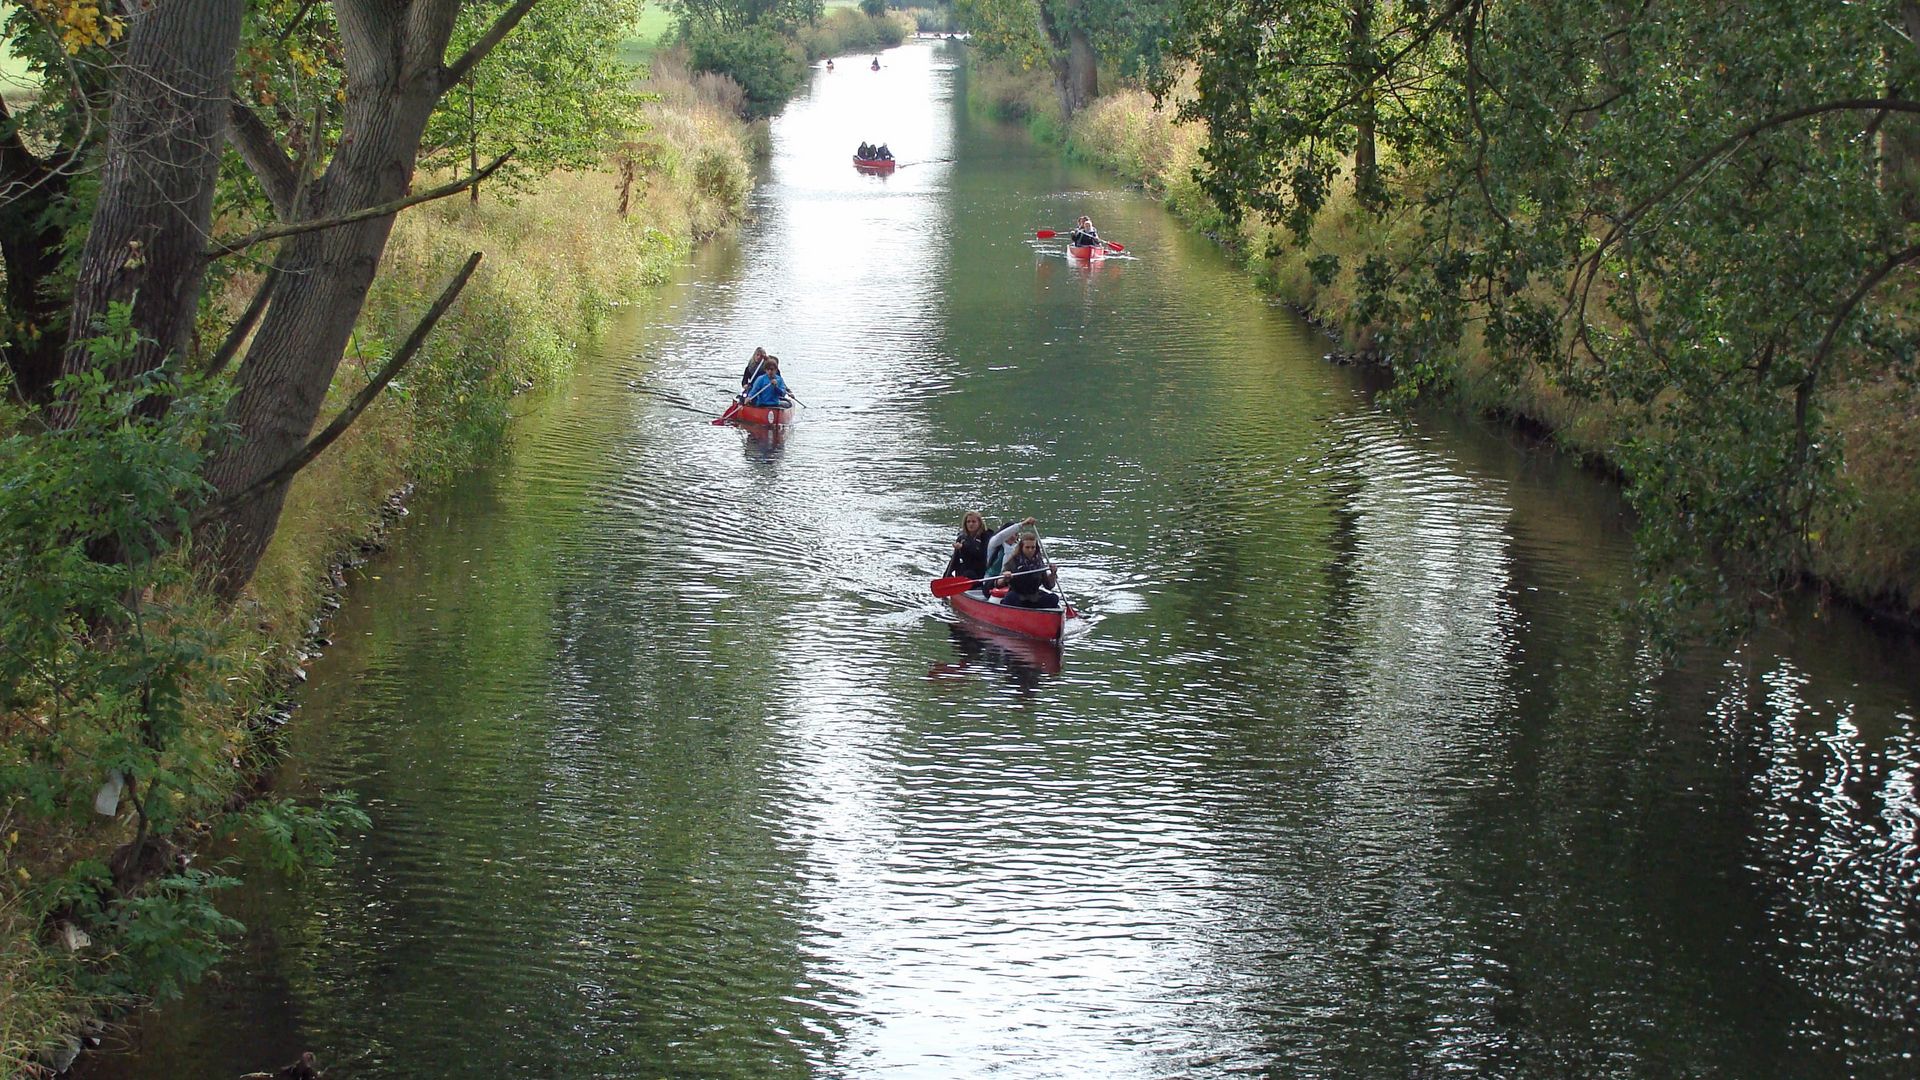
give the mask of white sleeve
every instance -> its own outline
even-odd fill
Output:
[[[1022,523],[1016,522],[1005,527],[996,533],[989,539],[986,549],[988,563],[991,564],[994,552],[998,549],[1007,547],[1020,530]]]

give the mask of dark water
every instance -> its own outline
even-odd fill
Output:
[[[606,352],[563,391],[529,404],[510,460],[415,508],[390,553],[363,573],[297,713],[284,790],[354,789],[377,825],[311,882],[269,882],[236,899],[252,934],[220,980],[126,1036],[134,1056],[94,1060],[92,1076],[232,1076],[313,1051],[340,1076],[473,1077],[1913,1076],[1920,1073],[1920,862],[1916,858],[1917,650],[1836,614],[1664,673],[1614,612],[1629,587],[1629,542],[1609,488],[1493,431],[1383,414],[1327,348],[1150,203],[965,113],[955,53],[916,44],[824,76],[774,124],[775,156],[750,235],[704,255],[664,297],[638,300]],[[1039,516],[1069,598],[1090,616],[1059,649],[957,624],[926,592],[964,507]],[[807,408],[788,432],[709,426],[753,344],[778,352]],[[1139,257],[1075,267],[1030,240],[1084,210]],[[886,179],[857,176],[847,158],[860,139],[886,140],[908,166]]]

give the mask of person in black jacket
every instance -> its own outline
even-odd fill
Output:
[[[1032,608],[1056,608],[1061,606],[1060,597],[1048,589],[1057,581],[1057,574],[1040,550],[1037,532],[1030,529],[1021,532],[1018,546],[1008,560],[1000,581],[1008,590],[1002,600],[1003,605]]]
[[[741,377],[741,384],[743,391],[749,387],[765,366],[770,357],[763,347],[756,347]]]
[[[985,579],[987,575],[987,548],[991,536],[979,512],[970,510],[963,515],[961,531],[953,544],[953,553],[942,576],[962,575],[975,579]],[[984,581],[978,586],[984,594],[989,585]]]

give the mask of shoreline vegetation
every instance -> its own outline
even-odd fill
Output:
[[[682,47],[647,45],[642,127],[591,164],[500,182],[400,213],[321,415],[333,416],[365,386],[470,252],[485,256],[407,369],[292,484],[282,517],[249,585],[230,608],[220,608],[192,584],[184,557],[147,587],[149,616],[201,643],[178,688],[194,780],[175,799],[184,820],[166,856],[175,871],[209,851],[234,852],[250,830],[221,823],[242,815],[277,755],[275,730],[288,719],[284,699],[323,644],[324,620],[339,604],[343,568],[378,546],[407,495],[503,453],[512,398],[563,381],[621,298],[664,283],[691,247],[742,222],[766,132],[743,115],[741,87],[726,76],[690,70]],[[218,870],[189,879],[157,867],[164,889],[135,887],[117,900],[107,878],[135,830],[122,798],[111,817],[76,808],[36,815],[20,793],[35,727],[59,741],[58,702],[0,702],[0,1078],[65,1069],[111,1013],[174,993],[214,964],[237,927],[203,899],[234,881]],[[349,811],[326,817],[294,813],[259,823],[283,832],[310,865],[325,865],[336,829],[365,822]],[[65,770],[112,778],[110,746],[69,741],[35,748]],[[209,306],[231,318],[247,304],[262,275],[237,273],[214,287]],[[4,405],[0,433],[24,445],[37,423],[15,405]],[[179,933],[153,929],[142,917],[189,922]],[[290,875],[302,866],[268,857]],[[421,186],[441,179],[423,168]],[[182,879],[204,895],[184,896]]]
[[[1156,197],[1188,227],[1215,242],[1266,292],[1333,337],[1343,358],[1395,371],[1395,360],[1376,346],[1377,327],[1361,313],[1354,271],[1368,256],[1406,243],[1391,223],[1358,207],[1348,169],[1316,216],[1309,243],[1297,245],[1284,225],[1248,213],[1239,224],[1226,219],[1193,175],[1207,140],[1203,124],[1177,119],[1178,105],[1193,92],[1191,77],[1175,82],[1164,104],[1140,84],[1105,80],[1106,91],[1065,120],[1049,73],[970,54],[969,105],[994,119],[1025,124],[1034,139],[1124,179]],[[1808,584],[1823,598],[1836,598],[1879,620],[1920,632],[1920,387],[1883,377],[1848,381],[1836,390],[1830,408],[1847,449],[1835,496],[1817,507]],[[1512,366],[1472,334],[1455,349],[1458,376],[1447,394],[1448,406],[1494,418],[1540,438],[1614,480],[1632,483],[1619,451],[1641,420],[1631,408],[1575,399],[1536,367],[1513,376]],[[1337,257],[1341,272],[1327,280],[1315,273],[1315,261],[1325,256]]]
[[[49,387],[6,377],[37,370],[12,357],[0,370],[0,466],[26,495],[0,501],[0,522],[18,536],[54,534],[6,568],[56,584],[9,600],[9,611],[31,611],[27,651],[2,640],[0,702],[0,1078],[65,1070],[114,1013],[173,995],[211,969],[241,927],[218,909],[238,854],[290,877],[329,863],[340,833],[368,825],[346,796],[306,808],[267,795],[262,779],[276,761],[287,696],[321,648],[349,567],[380,546],[408,496],[504,452],[513,397],[563,381],[621,298],[665,283],[690,248],[743,222],[771,115],[804,86],[814,60],[896,46],[918,32],[956,29],[950,5],[901,10],[873,0],[804,0],[744,16],[729,5],[663,7],[630,1],[590,10],[541,5],[434,115],[415,163],[415,186],[457,188],[500,167],[479,164],[510,147],[521,153],[495,176],[398,214],[318,415],[358,417],[293,478],[269,538],[237,596],[201,570],[201,557],[231,537],[178,543],[178,522],[217,495],[201,475],[232,444],[219,423],[236,393],[210,352],[259,340],[258,308],[271,292],[262,260],[209,274],[188,360],[122,392],[110,378],[81,396],[73,440],[48,439],[67,423],[49,407]],[[278,120],[297,151],[306,119],[347,101],[333,17],[296,4],[266,12],[238,64],[242,99]],[[71,54],[108,66],[130,29],[86,0],[42,20],[38,6],[8,16],[3,120],[11,138],[91,92],[82,109],[102,107],[101,90],[81,85],[46,101],[36,71],[65,71]],[[224,179],[212,226],[232,233],[288,212],[267,168],[262,194]],[[146,341],[139,310],[112,310],[90,350],[110,373]],[[256,175],[260,130],[233,140]],[[79,510],[54,518],[73,483],[89,484]],[[147,489],[131,514],[113,510],[129,482]],[[317,114],[284,108],[295,93],[313,97]],[[119,553],[84,538],[112,528]]]

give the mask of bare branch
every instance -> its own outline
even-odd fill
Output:
[[[442,71],[440,78],[442,92],[458,84],[460,80],[505,38],[540,0],[519,0],[513,6],[503,13],[485,33],[469,47],[463,55]]]
[[[197,526],[255,498],[279,484],[286,482],[314,460],[350,427],[378,395],[418,352],[435,325],[455,301],[482,259],[482,253],[474,252],[418,323],[401,347],[368,384],[362,388],[328,425],[280,465],[257,478],[235,493],[208,505],[193,515],[192,526]]]
[[[461,179],[396,200],[333,217],[270,226],[223,241],[208,250],[206,254],[209,259],[222,258],[266,241],[332,228],[391,215],[409,207],[460,192],[484,180],[505,163],[515,152],[510,149],[479,170]]]
[[[266,124],[248,106],[236,99],[231,103],[227,128],[229,139],[264,189],[276,212],[283,218],[292,217],[299,181],[294,164],[288,157]]]
[[[248,306],[231,328],[217,351],[210,357],[204,372],[210,376],[219,374],[238,352],[240,346],[264,310],[281,275],[278,264],[271,267],[250,301]]]

